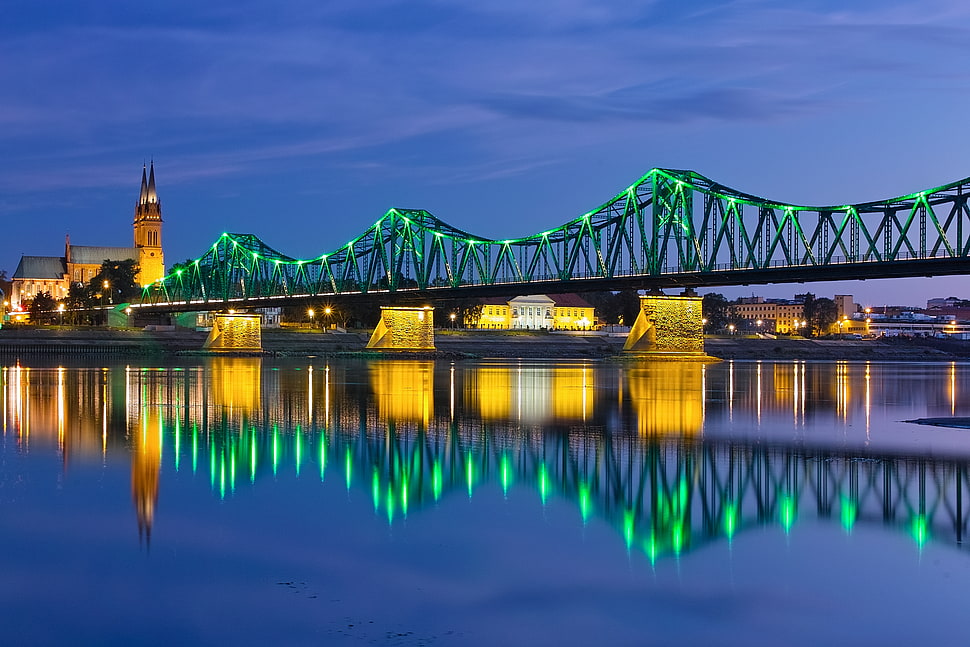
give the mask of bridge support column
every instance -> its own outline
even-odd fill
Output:
[[[207,350],[225,352],[261,352],[261,315],[248,313],[216,313],[213,318],[213,327],[203,347]]]
[[[627,339],[623,350],[628,353],[654,358],[713,360],[704,353],[702,314],[702,298],[694,295],[668,296],[659,291],[640,297],[640,311]]]
[[[390,307],[381,306],[381,318],[366,347],[368,349],[383,351],[435,351],[433,323],[433,309],[429,307]]]

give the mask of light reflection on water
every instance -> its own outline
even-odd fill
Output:
[[[158,367],[39,368],[16,365],[2,369],[4,457],[58,457],[66,473],[98,462],[111,472],[128,463],[134,523],[145,546],[184,501],[165,487],[186,475],[208,484],[209,497],[224,504],[293,476],[302,487],[365,493],[368,507],[391,528],[442,513],[442,502],[494,492],[506,500],[534,496],[544,510],[554,503],[574,509],[576,528],[607,527],[617,540],[615,549],[652,567],[691,559],[693,553],[775,528],[789,536],[800,526],[827,525],[849,534],[868,526],[905,537],[915,555],[929,542],[962,549],[966,527],[970,444],[959,430],[917,428],[900,421],[917,417],[966,415],[970,410],[970,366],[850,363],[531,363],[509,362],[456,363],[398,360],[297,363],[245,358],[212,358],[193,365]],[[469,523],[469,531],[495,522],[481,517]]]

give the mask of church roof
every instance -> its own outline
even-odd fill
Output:
[[[66,271],[64,257],[31,256],[22,256],[17,268],[13,276],[14,279],[47,279],[62,280]]]
[[[115,247],[87,246],[80,246],[70,245],[70,262],[73,264],[79,264],[100,265],[104,260],[119,261],[131,259],[137,261],[139,258],[139,251],[137,248]]]

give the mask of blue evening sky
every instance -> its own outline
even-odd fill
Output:
[[[129,0],[5,0],[0,25],[0,267],[12,275],[21,254],[60,255],[66,232],[76,244],[129,245],[142,163],[154,158],[165,223],[163,239],[168,264],[197,256],[223,231],[254,233],[291,256],[310,257],[335,249],[393,207],[424,208],[461,229],[496,238],[523,236],[560,224],[603,202],[653,167],[688,168],[742,191],[800,204],[845,204],[906,194],[970,176],[970,155],[965,126],[970,84],[970,5],[960,0],[765,1],[515,0],[368,0],[232,0],[133,2]],[[861,304],[924,303],[928,296],[970,295],[964,278],[940,278],[724,289],[724,294],[852,293]]]

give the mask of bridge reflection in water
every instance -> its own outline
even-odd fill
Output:
[[[132,493],[140,532],[150,535],[156,503],[168,469],[207,475],[214,491],[226,498],[238,487],[285,471],[303,478],[340,478],[347,488],[368,489],[375,509],[392,523],[449,496],[472,496],[481,488],[499,488],[508,497],[534,492],[544,504],[560,499],[574,504],[583,523],[605,522],[614,528],[630,550],[642,551],[652,560],[734,537],[746,529],[775,524],[788,532],[804,517],[841,524],[848,532],[861,523],[881,524],[910,533],[918,546],[932,538],[961,545],[967,528],[968,458],[919,457],[872,451],[864,445],[834,449],[821,443],[720,438],[707,430],[719,421],[740,421],[754,430],[771,419],[797,431],[813,419],[819,428],[852,421],[868,433],[875,402],[907,400],[928,410],[956,412],[968,388],[961,367],[939,367],[930,379],[898,380],[899,366],[837,363],[694,364],[488,363],[435,364],[429,361],[386,360],[304,365],[265,363],[257,358],[215,358],[194,366],[155,368],[42,369],[13,366],[2,369],[3,436],[18,443],[21,451],[58,450],[66,466],[92,455],[115,461],[130,452]]]

